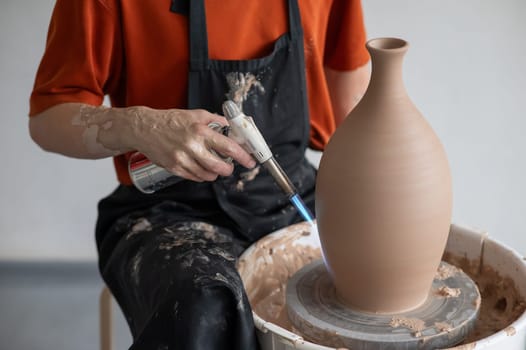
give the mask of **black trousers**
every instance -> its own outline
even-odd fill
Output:
[[[269,175],[259,174],[256,180],[245,183],[245,193],[237,191],[236,184],[241,178],[224,177],[218,185],[185,181],[150,195],[143,194],[131,186],[120,186],[111,194],[100,202],[96,233],[101,275],[117,300],[127,320],[134,339],[130,350],[249,350],[258,349],[251,309],[240,277],[236,268],[237,257],[250,245],[265,235],[278,229],[302,221],[301,217]],[[314,212],[314,196],[315,169],[305,160],[287,168],[288,173],[309,209]],[[223,208],[220,196],[233,200],[234,206]],[[227,191],[232,185],[234,190]]]
[[[166,201],[147,208],[133,211],[117,219],[104,234],[111,241],[112,251],[104,251],[104,244],[99,244],[99,250],[103,252],[100,262],[102,276],[114,295],[128,322],[133,338],[131,350],[218,349],[234,349],[245,350],[258,349],[251,309],[236,267],[236,259],[251,242],[238,237],[227,228],[196,220],[181,219],[176,204]]]

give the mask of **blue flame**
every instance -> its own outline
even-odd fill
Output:
[[[301,198],[298,194],[293,194],[290,198],[291,203],[295,206],[299,213],[307,222],[312,223],[314,219],[314,218],[312,214]]]

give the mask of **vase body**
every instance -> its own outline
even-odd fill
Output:
[[[416,308],[426,300],[446,244],[451,220],[452,200],[451,178],[446,154],[437,136],[407,95],[402,78],[402,62],[409,45],[401,39],[381,38],[371,40],[366,44],[371,56],[372,68],[371,80],[365,95],[332,136],[320,161],[316,187],[316,214],[324,261],[340,299],[350,307],[368,312],[383,313],[398,313]]]

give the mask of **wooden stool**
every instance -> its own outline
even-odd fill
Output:
[[[113,322],[112,299],[112,295],[110,291],[107,286],[103,286],[99,299],[99,305],[100,311],[99,315],[100,337],[100,350],[113,350]]]

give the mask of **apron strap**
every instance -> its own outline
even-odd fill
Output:
[[[190,71],[206,70],[210,67],[208,51],[208,43],[206,19],[205,7],[204,0],[190,0],[189,15],[189,39]],[[289,28],[288,32],[289,36],[292,40],[302,38],[303,32],[301,22],[301,18],[298,4],[298,0],[288,0],[288,16]]]
[[[188,16],[189,10],[189,1],[191,0],[172,0],[171,2],[170,11],[174,13],[178,13],[183,15]]]
[[[288,0],[288,4],[289,26],[289,35],[292,40],[299,39],[303,38],[303,31],[302,27],[301,18],[298,2],[298,0]]]
[[[189,37],[190,69],[192,71],[201,70],[209,68],[208,41],[205,9],[204,0],[190,0],[189,21]]]

